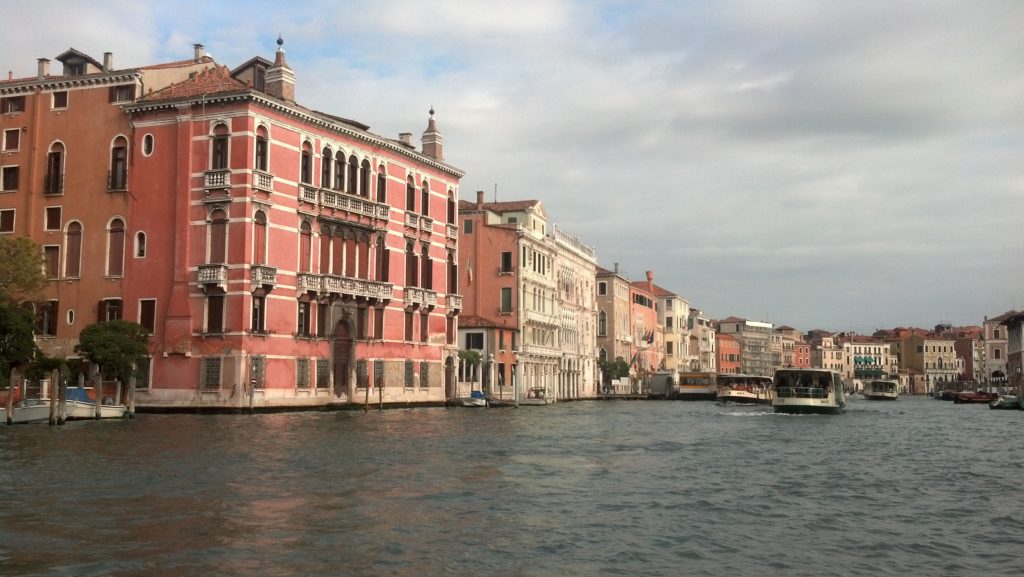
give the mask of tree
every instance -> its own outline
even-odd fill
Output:
[[[13,237],[6,235],[0,235],[0,300],[6,302],[39,300],[40,294],[47,282],[43,270],[44,260],[40,246],[26,237]]]
[[[606,361],[598,361],[599,368],[605,376],[605,381],[614,380],[629,376],[629,364],[621,357],[617,357],[614,361],[610,362]]]
[[[149,331],[137,323],[120,320],[114,320],[90,325],[83,329],[79,337],[79,343],[74,350],[89,361],[98,365],[103,376],[127,382],[133,374],[134,366],[148,355]]]
[[[6,384],[12,366],[31,360],[37,354],[37,348],[34,340],[33,327],[34,323],[32,313],[27,309],[6,300],[0,299],[0,376]]]

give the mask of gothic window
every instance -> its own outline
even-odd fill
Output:
[[[65,260],[65,276],[68,277],[76,278],[81,276],[81,256],[83,229],[81,224],[77,222],[72,222],[67,225],[66,237]]]
[[[107,276],[123,276],[124,270],[124,260],[125,226],[123,220],[116,218],[111,221],[108,229]]]

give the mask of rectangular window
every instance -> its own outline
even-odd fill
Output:
[[[103,322],[121,319],[122,305],[121,299],[104,299],[99,301],[97,318],[98,322]]]
[[[47,278],[52,279],[59,278],[59,272],[60,246],[56,245],[43,246],[44,256],[44,270]]]
[[[412,341],[414,332],[413,331],[413,322],[414,316],[412,312],[406,311],[404,315],[405,317],[405,322],[404,339],[407,341]]]
[[[68,106],[68,91],[58,91],[52,93],[52,109],[66,109]]]
[[[219,136],[213,139],[212,161],[211,168],[212,169],[216,170],[228,168],[228,136]]]
[[[430,377],[429,379],[430,371],[430,365],[428,361],[420,361],[420,388],[428,388],[430,383]]]
[[[62,207],[58,206],[45,207],[44,230],[51,231],[57,231],[61,229],[62,223]]]
[[[327,327],[329,312],[329,304],[325,303],[318,303],[317,308],[317,337],[327,337]]]
[[[310,308],[311,306],[309,302],[300,302],[298,304],[297,333],[298,336],[310,336]]]
[[[673,317],[666,317],[666,329],[672,329],[673,327]]]
[[[205,389],[219,389],[221,382],[221,359],[218,357],[208,357],[202,359],[201,368],[201,386]]]
[[[368,372],[369,368],[368,361],[364,360],[360,360],[356,362],[356,384],[357,388],[367,388],[369,381],[369,376]]]
[[[505,331],[499,328],[498,332],[499,340],[498,349],[501,350],[505,350]]]
[[[13,96],[11,97],[6,97],[0,98],[0,113],[6,114],[11,113],[19,113],[24,111],[25,107],[25,100],[24,96]]]
[[[55,300],[50,300],[37,306],[36,313],[36,333],[40,336],[56,336],[57,332],[57,319],[59,308],[59,302]]]
[[[512,252],[501,252],[501,264],[500,273],[512,273]]]
[[[450,345],[455,344],[455,332],[454,328],[455,326],[454,317],[450,316],[446,316],[446,344]]]
[[[155,323],[156,299],[140,299],[139,304],[139,324],[151,333],[155,333]]]
[[[224,324],[223,320],[224,310],[224,295],[211,295],[207,297],[207,305],[206,332],[211,333],[220,333],[224,332]]]
[[[472,234],[473,232],[473,221],[471,220],[468,220],[464,221],[464,233],[467,234]]]
[[[17,191],[19,182],[19,167],[15,165],[13,166],[5,166],[0,169],[0,191],[1,192]]]
[[[21,132],[20,128],[4,129],[3,146],[3,151],[15,151],[19,149],[20,145],[20,136]]]
[[[150,387],[151,377],[150,377],[152,361],[150,357],[144,357],[136,362],[135,377],[135,386],[136,390],[141,389],[147,389]]]
[[[310,384],[310,366],[309,359],[303,358],[298,358],[296,361],[296,387],[300,389],[307,389]]]
[[[325,389],[330,387],[330,361],[327,359],[316,359],[316,385],[318,389]]]
[[[374,329],[374,335],[377,340],[384,340],[384,313],[385,311],[383,307],[378,307],[374,309],[375,322]]]
[[[266,302],[265,297],[260,297],[254,296],[252,299],[251,332],[257,333],[261,333],[265,331],[265,306]]]
[[[465,338],[466,345],[465,348],[469,350],[483,350],[484,346],[484,334],[479,332],[472,333],[466,333]]]
[[[607,283],[605,282],[599,282],[598,285],[598,295],[607,295]]]
[[[502,287],[500,295],[500,313],[508,313],[512,312],[512,288],[508,287]]]
[[[253,355],[250,359],[250,384],[255,388],[260,389],[264,388],[265,382],[265,370],[266,358],[262,355]]]
[[[414,384],[414,362],[410,359],[405,360],[405,370],[404,387],[412,387]]]
[[[420,316],[420,342],[424,343],[428,342],[429,338],[429,312],[422,312]]]
[[[375,386],[380,387],[384,386],[384,360],[375,360],[373,366],[374,376],[374,380]]]
[[[109,102],[113,103],[128,102],[134,100],[135,86],[133,85],[123,85],[110,87],[109,92]]]
[[[665,342],[666,350],[666,355],[670,357],[674,355],[674,342],[670,341]]]
[[[10,233],[14,232],[15,216],[15,209],[4,209],[0,211],[0,233]]]

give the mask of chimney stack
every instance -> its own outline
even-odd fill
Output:
[[[478,190],[476,194],[477,194],[477,202],[476,200],[477,209],[482,209],[484,204],[484,191],[482,190]]]
[[[279,36],[277,40],[278,48],[275,57],[275,61],[273,65],[267,69],[265,77],[265,92],[269,95],[291,103],[295,103],[295,77],[293,72],[285,61],[285,53],[283,47],[284,40]]]
[[[49,75],[49,59],[43,58],[38,58],[38,79],[43,79]]]
[[[647,283],[647,287],[649,291],[653,294],[653,283],[654,275],[653,271],[646,271]]]
[[[434,118],[434,110],[432,106],[429,112],[428,127],[421,137],[422,149],[423,154],[439,161],[444,161],[443,149],[444,145],[443,137],[437,128]]]
[[[110,72],[112,69],[113,60],[113,56],[111,52],[105,52],[103,62],[103,72]]]
[[[614,264],[614,273],[617,274],[619,273],[619,264],[620,263],[616,262]]]
[[[399,134],[399,141],[403,144],[412,147],[411,138],[412,134],[404,132]]]
[[[194,51],[194,62],[199,63],[203,59],[204,53],[204,48],[203,44],[197,43],[193,45]]]

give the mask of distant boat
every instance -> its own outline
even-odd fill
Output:
[[[897,400],[899,395],[897,382],[890,380],[869,380],[864,385],[863,394],[866,400]]]
[[[973,392],[962,392],[956,393],[953,399],[954,403],[959,404],[979,404],[983,403],[988,404],[998,399],[999,395],[996,393],[992,393],[981,390]]]
[[[469,397],[463,397],[459,399],[461,406],[468,407],[487,407],[487,400],[482,391],[473,390]]]
[[[772,399],[772,378],[764,376],[737,374],[718,374],[717,379],[717,401],[724,404],[730,403],[743,404],[770,404]]]
[[[679,374],[679,384],[677,388],[675,398],[679,400],[715,400],[717,396],[717,374],[712,372],[683,372]]]
[[[846,407],[844,384],[839,373],[826,369],[779,369],[775,373],[773,381],[774,397],[771,404],[776,413],[808,413],[831,414],[843,412]]]
[[[1020,408],[1018,397],[1011,395],[1003,395],[989,404],[989,409],[1007,409],[1014,410]]]
[[[525,405],[530,406],[541,406],[554,403],[555,399],[551,398],[547,393],[546,389],[539,387],[532,388],[527,391],[527,397],[518,400],[518,404],[521,406]]]

